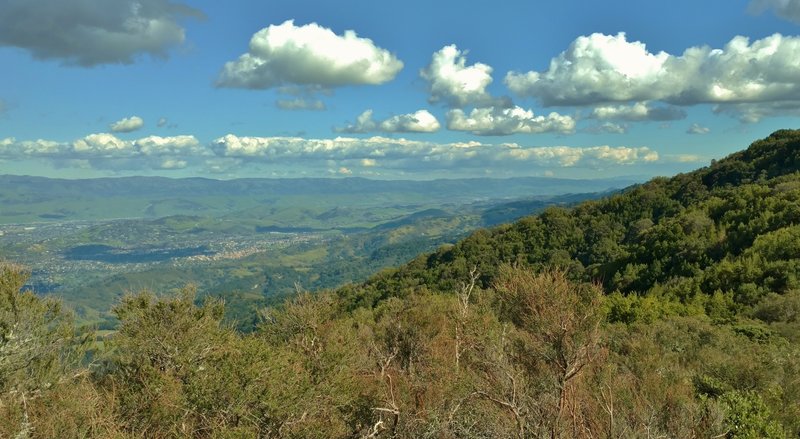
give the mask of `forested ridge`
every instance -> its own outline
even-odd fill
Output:
[[[512,224],[478,231],[462,241],[375,276],[364,283],[316,293],[299,293],[281,306],[260,310],[258,330],[243,335],[222,322],[224,303],[209,297],[199,304],[191,287],[170,298],[145,292],[126,296],[113,310],[120,324],[113,334],[100,336],[76,325],[58,301],[18,291],[25,281],[24,269],[7,263],[0,268],[0,437],[313,437],[492,438],[515,437],[704,437],[759,438],[798,437],[800,423],[800,131],[783,130],[703,169],[669,178],[658,178],[598,201],[586,201],[572,208],[552,208]]]
[[[799,254],[800,208],[797,201],[800,184],[800,132],[781,130],[741,151],[700,170],[670,178],[657,178],[604,200],[584,202],[572,209],[553,207],[539,215],[528,217],[509,225],[479,231],[455,245],[418,258],[405,266],[384,272],[363,285],[354,286],[339,294],[351,297],[352,306],[370,306],[388,296],[401,296],[422,286],[438,291],[450,291],[465,278],[470,268],[479,267],[481,286],[489,288],[500,266],[510,264],[540,270],[547,267],[561,267],[576,281],[601,281],[605,291],[638,297],[656,295],[684,305],[701,305],[718,291],[733,312],[738,306],[753,305],[768,292],[783,292],[797,287],[798,264],[792,256]]]

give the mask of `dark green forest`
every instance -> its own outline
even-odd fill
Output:
[[[200,300],[191,285],[175,296],[157,296],[146,291],[125,296],[112,310],[120,325],[110,335],[77,326],[71,313],[58,301],[21,290],[27,275],[24,268],[6,262],[0,269],[0,437],[223,438],[279,437],[360,438],[657,438],[780,438],[800,435],[800,131],[782,130],[702,169],[670,178],[657,178],[601,200],[583,202],[572,208],[554,207],[511,224],[480,230],[463,240],[376,275],[364,282],[329,291],[299,292],[279,305],[258,310],[256,330],[242,334],[223,321],[224,302],[210,297]]]

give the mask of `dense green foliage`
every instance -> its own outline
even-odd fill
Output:
[[[486,438],[663,437],[782,438],[800,435],[800,285],[800,132],[780,131],[741,152],[693,173],[651,181],[604,200],[586,202],[572,209],[552,208],[511,225],[477,232],[465,240],[372,278],[367,283],[316,294],[300,293],[277,308],[261,309],[257,331],[242,335],[223,323],[223,303],[209,298],[199,303],[191,287],[172,297],[157,297],[147,292],[126,296],[113,310],[121,325],[91,353],[91,364],[76,364],[86,343],[57,303],[18,291],[25,278],[16,267],[4,266],[0,276],[0,349],[9,360],[0,364],[0,437],[321,437]]]
[[[618,292],[612,319],[631,323],[647,297],[658,297],[668,307],[657,310],[658,314],[693,314],[704,313],[721,318],[753,306],[770,293],[782,294],[798,287],[800,262],[800,132],[784,130],[755,143],[748,149],[697,171],[672,178],[658,178],[603,200],[585,202],[572,209],[552,208],[509,225],[479,231],[456,245],[442,248],[433,254],[421,256],[405,266],[385,272],[366,283],[341,290],[340,294],[356,306],[370,306],[388,297],[401,297],[422,285],[434,291],[450,291],[467,276],[470,267],[477,267],[482,274],[480,281],[482,288],[491,285],[499,267],[507,264],[539,270],[548,266],[565,269],[574,281],[601,281],[606,292]]]

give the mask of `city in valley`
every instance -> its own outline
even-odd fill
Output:
[[[171,228],[155,227],[142,231],[141,222],[134,220],[115,220],[111,221],[79,221],[0,225],[0,245],[5,251],[5,257],[24,265],[31,270],[30,286],[39,294],[54,293],[78,285],[85,279],[99,273],[110,275],[143,271],[157,267],[178,269],[226,260],[235,260],[261,253],[278,253],[291,246],[322,244],[327,238],[325,233],[282,233],[278,232],[252,233],[217,233],[192,231],[180,233]],[[92,236],[90,241],[105,244],[80,244],[88,236]]]

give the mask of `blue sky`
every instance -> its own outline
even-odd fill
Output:
[[[255,1],[79,0],[0,0],[0,172],[74,178],[123,175],[205,176],[215,178],[253,177],[360,176],[371,178],[406,178],[548,176],[579,178],[668,175],[705,165],[781,128],[797,128],[800,112],[800,0],[630,2],[626,1],[496,2]]]

